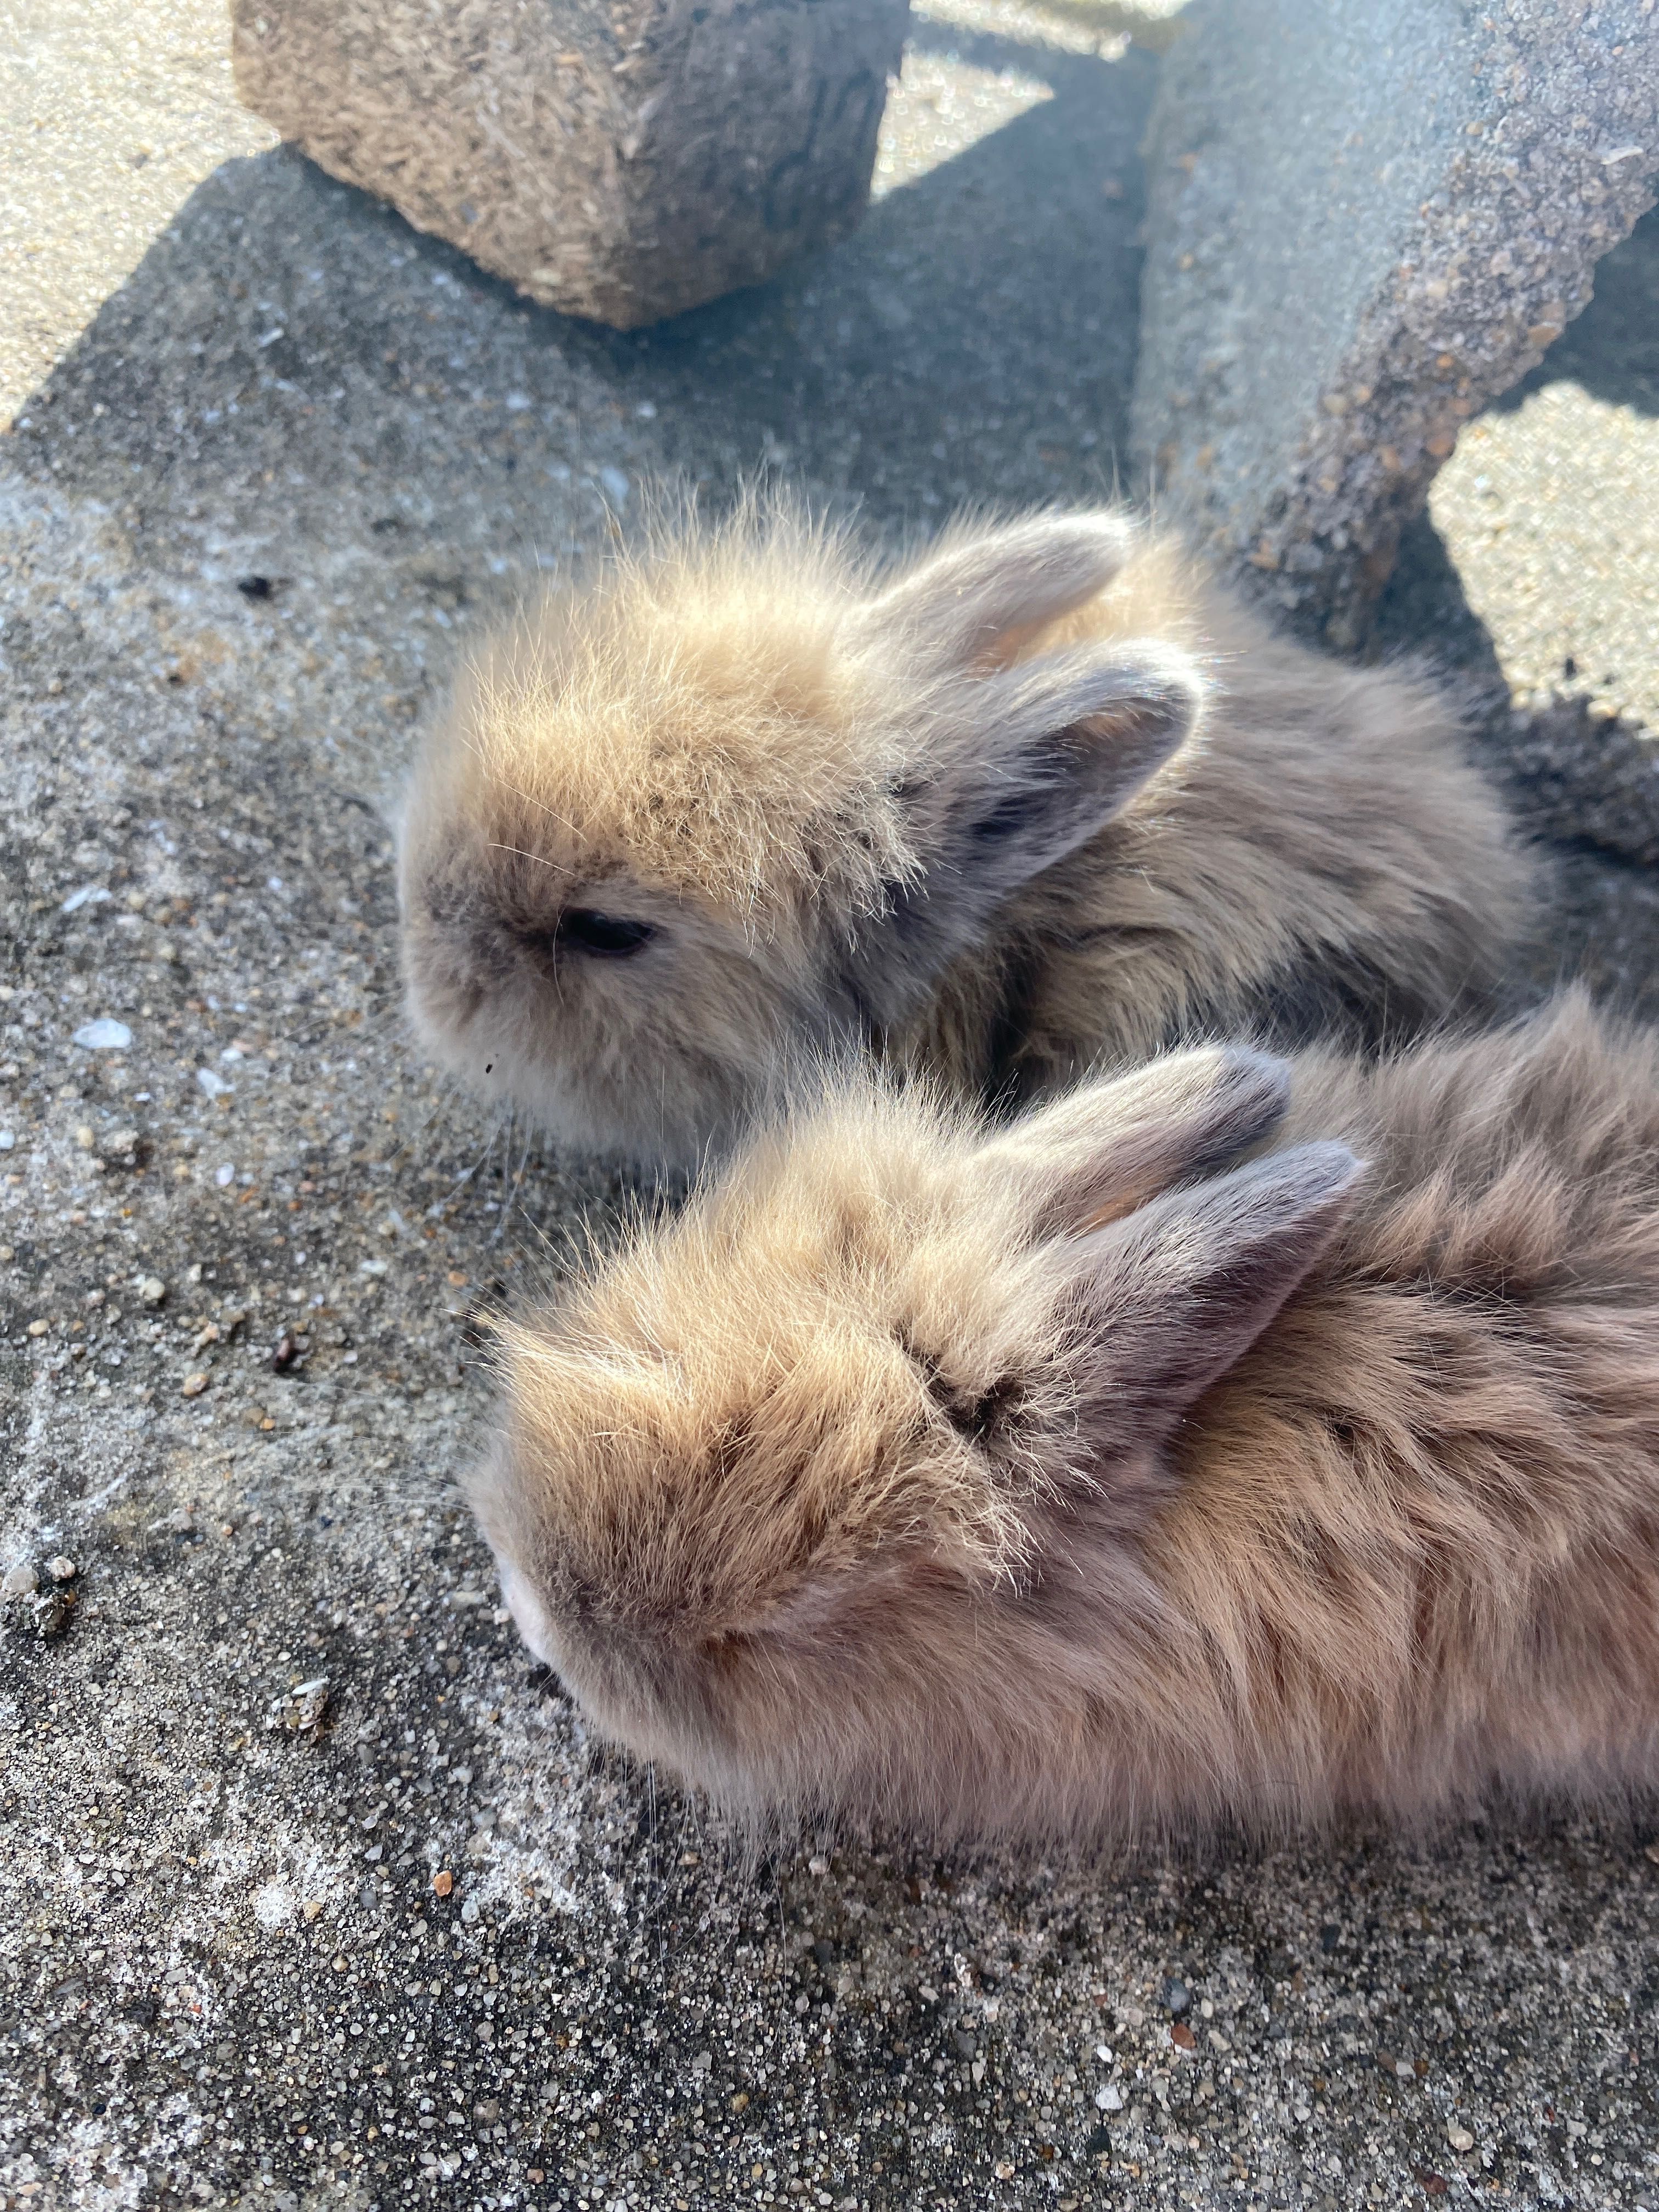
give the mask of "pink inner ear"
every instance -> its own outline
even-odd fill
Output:
[[[1125,1075],[1098,1080],[1041,1108],[987,1143],[985,1158],[1006,1163],[1036,1201],[1035,1231],[1041,1237],[1080,1237],[1116,1224],[1182,1182],[1224,1168],[1261,1141],[1281,1120],[1288,1098],[1288,1071],[1284,1061],[1237,1044],[1176,1052]]]
[[[527,1650],[544,1665],[557,1668],[551,1620],[544,1605],[526,1577],[511,1560],[498,1560],[502,1596]]]
[[[1198,1184],[1161,1194],[1135,1213],[1071,1246],[1076,1309],[1098,1352],[1090,1366],[1090,1384],[1116,1437],[1154,1444],[1175,1427],[1205,1390],[1239,1359],[1298,1289],[1340,1228],[1364,1169],[1346,1146],[1328,1140],[1291,1148]]]
[[[1127,1217],[1160,1194],[1180,1173],[1179,1164],[1170,1165],[1162,1176],[1149,1170],[1128,1182],[1091,1212],[1071,1233],[1080,1236],[1109,1225]]]

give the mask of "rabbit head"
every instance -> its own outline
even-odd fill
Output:
[[[1043,647],[1041,633],[1103,588],[1123,562],[1133,526],[1109,514],[957,531],[892,580],[877,575],[836,537],[779,510],[708,531],[684,528],[585,591],[554,595],[480,654],[416,766],[401,820],[399,876],[407,991],[416,1028],[436,1058],[484,1096],[514,1103],[557,1136],[644,1164],[683,1167],[729,1141],[802,1066],[878,1040],[916,1012],[947,964],[984,936],[1003,901],[1102,829],[1194,730],[1204,683],[1188,657],[1158,642]]]
[[[867,1079],[752,1144],[667,1231],[645,1237],[548,1317],[505,1330],[506,1421],[474,1498],[522,1632],[609,1735],[741,1810],[894,1812],[948,1831],[1065,1825],[1053,1778],[1086,1724],[1133,1674],[1136,1641],[1158,1611],[1140,1543],[1173,1480],[1164,1446],[1206,1389],[1253,1341],[1319,1255],[1341,1214],[1357,1164],[1340,1145],[1308,1145],[1215,1174],[1273,1130],[1285,1108],[1285,1066],[1237,1048],[1177,1054],[1129,1078],[1091,1086],[1000,1134]]]

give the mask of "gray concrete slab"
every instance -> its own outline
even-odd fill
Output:
[[[0,1565],[40,1575],[0,1621],[0,2193],[7,2208],[805,2205],[1392,2207],[1437,2193],[1499,2205],[1652,2206],[1659,1879],[1648,1821],[1508,1817],[1405,1842],[1358,1834],[1263,1855],[1227,1846],[1105,1869],[939,1860],[896,1838],[744,1863],[696,1808],[604,1754],[516,1647],[453,1484],[489,1422],[476,1309],[556,1273],[580,1219],[613,1219],[618,1189],[435,1090],[401,1034],[385,797],[408,738],[471,635],[538,570],[602,546],[649,471],[681,469],[718,500],[760,466],[896,527],[930,523],[958,499],[1074,498],[1110,483],[1133,362],[1146,54],[1048,43],[923,21],[913,84],[933,103],[890,114],[890,188],[854,240],[769,289],[634,339],[562,324],[287,154],[219,166],[23,404],[0,450]],[[1609,988],[1641,990],[1659,925],[1650,873],[1575,852],[1571,926]]]

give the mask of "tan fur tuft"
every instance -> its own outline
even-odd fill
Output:
[[[466,678],[455,719],[464,735],[465,808],[531,815],[523,825],[534,842],[558,847],[555,862],[580,875],[624,863],[645,880],[748,914],[759,928],[802,900],[827,895],[859,914],[879,906],[886,883],[914,865],[890,788],[902,765],[897,732],[883,729],[872,674],[837,650],[840,623],[868,579],[848,543],[782,507],[761,516],[752,507],[720,531],[664,526],[643,550],[615,559],[593,588],[580,595],[554,592],[482,653]]]

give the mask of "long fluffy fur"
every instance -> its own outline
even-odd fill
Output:
[[[1454,712],[1421,674],[1332,664],[1269,632],[1165,538],[1118,513],[963,522],[896,568],[784,505],[755,503],[718,528],[681,516],[586,589],[553,593],[482,650],[411,778],[400,837],[405,967],[415,1022],[434,1054],[479,1091],[511,1099],[566,1138],[653,1164],[685,1164],[740,1134],[791,1069],[848,1044],[932,1071],[960,1093],[1041,1096],[1091,1065],[1128,1064],[1180,1037],[1258,1026],[1294,1041],[1340,1027],[1374,1044],[1481,1002],[1527,904],[1528,874],[1494,799],[1463,759]],[[655,932],[636,958],[599,960],[560,937],[561,916],[594,910]]]
[[[942,1833],[1099,1839],[1228,1820],[1265,1832],[1355,1811],[1409,1819],[1500,1791],[1599,1793],[1659,1783],[1659,1046],[1567,996],[1521,1027],[1372,1061],[1321,1050],[1285,1064],[1223,1048],[1174,1055],[988,1133],[959,1111],[866,1079],[755,1144],[682,1216],[504,1340],[504,1430],[476,1500],[523,1631],[610,1735],[742,1812],[884,1814]]]

